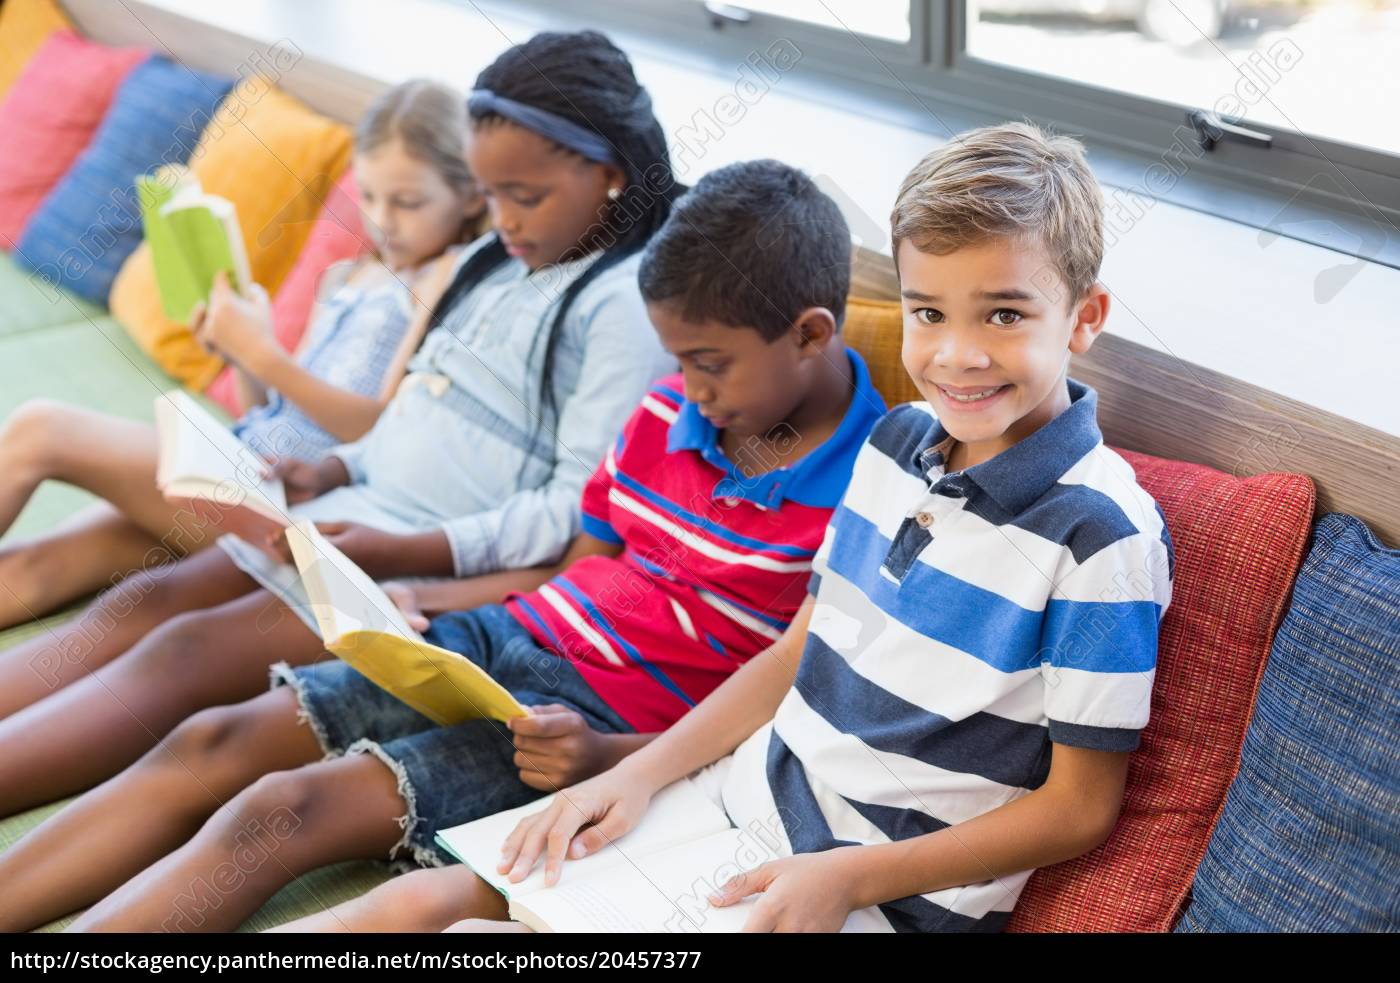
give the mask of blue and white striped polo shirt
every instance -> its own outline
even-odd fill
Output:
[[[945,475],[942,454],[949,436],[926,403],[900,405],[878,423],[857,459],[852,480],[816,557],[811,590],[817,601],[798,675],[773,719],[737,749],[723,786],[724,806],[739,827],[756,821],[781,830],[793,852],[815,852],[846,844],[878,844],[933,832],[990,811],[1044,784],[1054,743],[1114,751],[1133,750],[1148,719],[1159,625],[1170,599],[1173,553],[1162,513],[1124,460],[1101,442],[1094,390],[1069,379],[1070,407],[1032,435],[984,463]],[[1004,926],[1030,871],[879,905],[853,913],[847,929],[927,931],[990,931]]]

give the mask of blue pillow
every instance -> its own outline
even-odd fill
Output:
[[[164,163],[187,163],[211,116],[234,84],[232,80],[197,72],[159,56],[152,56],[128,74],[89,145],[32,216],[15,251],[16,263],[51,285],[60,285],[95,303],[105,304],[113,281],[123,262],[138,246],[143,236],[133,179]]]
[[[1271,650],[1242,752],[1241,766],[1192,887],[1192,900],[1177,931],[1393,931],[1400,927],[1400,729],[1400,551],[1383,548],[1360,519],[1332,513],[1317,523],[1313,547],[1296,581],[1292,603]]]

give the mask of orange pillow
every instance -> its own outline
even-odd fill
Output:
[[[846,315],[843,328],[846,344],[859,352],[866,362],[874,385],[889,406],[923,399],[903,366],[901,359],[902,333],[902,305],[896,301],[882,301],[852,296],[848,298]]]
[[[63,13],[56,0],[7,0],[0,7],[0,99],[4,98],[27,64],[53,32],[64,29],[72,29],[73,25]]]
[[[273,295],[291,270],[335,181],[347,167],[353,150],[350,129],[314,112],[259,77],[250,77],[237,84],[215,113],[190,158],[190,169],[206,192],[228,198],[236,206],[253,278]],[[196,391],[206,388],[222,369],[222,360],[201,348],[186,325],[167,320],[162,313],[148,245],[144,244],[126,260],[113,285],[109,301],[112,313],[142,349],[175,378]]]

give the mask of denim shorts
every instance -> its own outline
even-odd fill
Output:
[[[283,663],[272,667],[272,686],[292,686],[306,720],[329,757],[355,753],[372,753],[394,773],[409,812],[399,820],[405,834],[389,853],[392,861],[408,856],[420,866],[442,866],[456,861],[433,843],[436,831],[522,805],[546,794],[523,783],[513,759],[515,751],[509,729],[495,720],[473,720],[441,728],[336,658],[308,666],[294,669]],[[602,701],[567,660],[541,645],[501,605],[494,605],[467,612],[448,613],[433,620],[425,637],[429,642],[470,658],[525,705],[560,704],[579,712],[592,728],[602,733],[630,733],[633,729]]]

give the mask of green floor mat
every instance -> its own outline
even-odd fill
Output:
[[[12,255],[0,251],[0,338],[98,317],[106,315],[105,309],[62,290],[54,290],[26,271],[19,268]]]
[[[105,413],[148,422],[152,421],[155,396],[178,386],[134,344],[123,329],[109,317],[99,317],[89,321],[68,324],[16,337],[0,337],[0,422],[21,404],[36,397],[70,403]],[[71,487],[50,481],[40,488],[5,538],[26,536],[46,531],[92,499],[88,494]],[[200,401],[221,420],[228,421],[229,415],[206,398]]]

